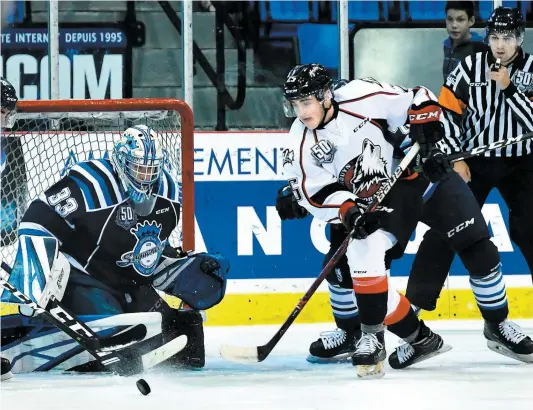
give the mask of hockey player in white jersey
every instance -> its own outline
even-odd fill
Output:
[[[508,320],[509,310],[498,250],[491,240],[484,218],[470,189],[459,175],[452,171],[448,160],[438,151],[430,151],[422,167],[423,173],[413,173],[410,178],[409,189],[402,190],[402,195],[407,197],[412,187],[418,186],[419,194],[408,201],[413,215],[417,214],[420,204],[420,197],[423,197],[423,209],[419,214],[420,220],[448,240],[469,273],[471,286],[480,312],[488,327],[499,330],[487,337],[489,349],[523,362],[533,362],[533,342],[515,323]],[[337,265],[336,271],[328,276],[331,306],[338,329],[330,332],[324,332],[319,339],[311,344],[308,360],[312,362],[332,362],[341,360],[354,352],[355,342],[360,336],[360,323],[354,295],[349,265],[346,256]],[[280,189],[275,203],[281,220],[306,217],[308,213],[306,209],[301,207],[289,185]],[[330,249],[323,263],[328,262],[347,234],[346,229],[340,224],[330,224]],[[397,149],[409,144],[410,126],[404,126],[386,133],[385,138]],[[399,242],[386,253],[386,265],[403,255],[405,243]],[[407,354],[391,355],[389,361],[392,368],[403,368],[411,364]],[[389,92],[395,88],[370,80],[377,86]],[[336,91],[334,86],[334,98],[340,100],[344,94],[343,89]],[[410,350],[408,343],[401,349],[404,353]],[[376,217],[376,225],[380,225],[380,218]],[[387,217],[384,222],[390,224]],[[416,169],[421,169],[418,163]]]
[[[311,64],[296,67],[289,73],[284,88],[286,114],[297,117],[291,128],[289,139],[283,153],[284,171],[297,202],[315,217],[336,226],[344,226],[348,232],[354,230],[354,239],[349,246],[346,255],[358,306],[362,334],[357,342],[352,360],[361,377],[378,377],[383,375],[383,363],[386,354],[384,336],[385,327],[406,341],[388,360],[397,367],[404,367],[435,355],[445,346],[440,336],[434,333],[414,314],[407,299],[391,287],[387,277],[388,271],[387,252],[396,246],[403,249],[419,219],[422,206],[422,197],[419,186],[410,182],[408,175],[398,182],[375,212],[363,213],[382,183],[388,180],[395,169],[394,147],[385,137],[386,130],[411,123],[411,134],[417,136],[425,161],[437,167],[444,166],[433,158],[443,155],[430,147],[441,138],[441,112],[434,95],[422,86],[411,90],[379,83],[374,80],[356,80],[336,91],[333,99],[330,77],[321,65]],[[341,294],[343,290],[338,287],[335,291]]]
[[[136,125],[127,129],[116,143],[110,159],[97,159],[78,163],[71,168],[65,176],[35,199],[25,213],[19,228],[19,248],[9,281],[44,308],[51,294],[74,314],[85,317],[116,317],[139,312],[161,312],[158,336],[153,339],[139,342],[139,349],[154,349],[183,334],[187,336],[187,347],[168,362],[198,368],[204,367],[205,357],[202,316],[200,312],[217,304],[224,298],[229,262],[220,254],[187,254],[169,244],[170,234],[177,228],[180,216],[179,189],[176,181],[166,165],[166,157],[159,135],[147,125]],[[3,351],[12,354],[13,370],[46,370],[58,368],[83,371],[103,371],[99,362],[76,363],[70,360],[72,353],[55,344],[43,355],[43,346],[38,346],[41,353],[33,357],[33,352],[24,350],[39,333],[25,323],[16,323],[17,318],[2,318]],[[164,292],[180,298],[186,308],[177,310],[170,308],[156,291]]]

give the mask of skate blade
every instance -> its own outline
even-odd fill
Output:
[[[526,355],[522,354],[518,354],[511,351],[511,350],[497,342],[492,341],[488,340],[487,343],[488,348],[496,353],[500,354],[519,361],[526,363],[533,363],[533,354]]]
[[[452,349],[452,346],[445,344],[443,344],[440,349],[429,354],[421,357],[411,363],[408,367],[434,357],[440,355],[449,351]]]
[[[349,353],[340,354],[336,356],[329,358],[321,358],[316,356],[310,355],[306,358],[307,362],[314,364],[331,364],[346,363],[350,363],[351,356],[353,355],[353,352]]]
[[[375,365],[356,365],[357,376],[362,379],[378,379],[382,378],[385,374],[384,369],[384,362],[382,361]]]

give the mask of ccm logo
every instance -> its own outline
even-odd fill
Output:
[[[161,214],[169,211],[169,207],[165,208],[164,208],[156,211],[156,214]]]
[[[470,87],[480,87],[487,86],[488,84],[488,82],[471,82],[470,85]]]
[[[472,219],[465,221],[461,223],[457,226],[448,232],[447,235],[450,238],[456,234],[457,233],[463,230],[469,226],[474,224],[474,218],[470,218]]]
[[[438,111],[434,111],[434,112],[415,114],[417,115],[411,114],[409,116],[410,121],[423,121],[429,119],[434,118],[438,119],[439,117],[440,112]]]

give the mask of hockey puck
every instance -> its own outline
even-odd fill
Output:
[[[147,382],[143,379],[139,379],[136,383],[136,385],[138,389],[142,394],[146,396],[147,395],[151,392],[151,389]]]

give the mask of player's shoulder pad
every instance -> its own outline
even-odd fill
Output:
[[[179,202],[179,195],[180,189],[177,178],[173,176],[172,172],[165,167],[163,167],[163,172],[161,178],[157,195],[175,202]]]
[[[90,211],[114,206],[127,198],[118,176],[113,167],[110,160],[106,159],[96,159],[94,160],[82,161],[73,166],[68,172],[68,178],[74,182],[81,192],[87,210]]]
[[[397,94],[398,90],[393,89],[389,84],[379,82],[373,78],[368,77],[351,81],[347,84],[334,92],[334,99],[340,104],[347,103],[370,96],[377,93],[391,92]]]

